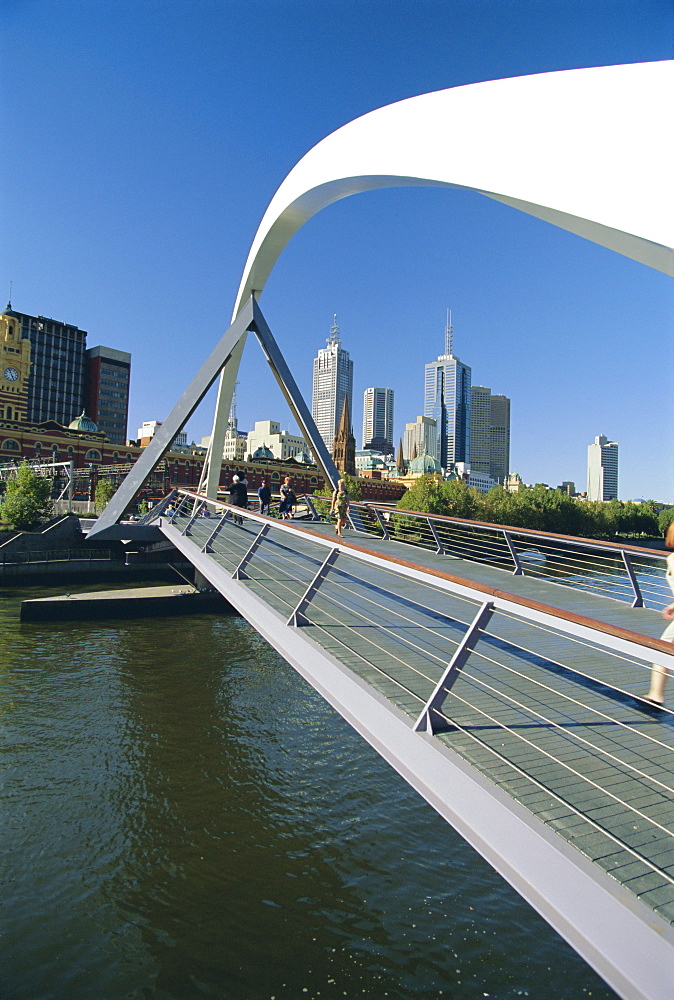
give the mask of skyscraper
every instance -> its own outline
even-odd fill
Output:
[[[353,365],[348,352],[342,348],[335,314],[326,347],[319,350],[313,365],[312,414],[318,430],[329,452],[332,452],[334,441],[342,411],[345,395],[348,400],[349,413],[352,413]]]
[[[510,425],[510,399],[503,395],[492,395],[491,389],[483,386],[471,386],[470,439],[470,463],[472,471],[484,473],[503,485],[509,471]]]
[[[25,418],[28,422],[38,423],[48,420],[53,420],[66,426],[81,413],[85,406],[85,370],[86,332],[72,325],[42,316],[33,316],[13,311],[9,302],[4,314],[10,314],[21,324],[21,336],[31,342],[31,365],[27,388],[27,410]]]
[[[438,426],[438,459],[443,468],[447,469],[457,462],[470,462],[471,368],[460,361],[453,353],[451,314],[448,315],[445,333],[445,353],[432,362],[425,365],[424,415],[436,419]]]
[[[509,473],[510,459],[510,409],[511,399],[501,394],[496,394],[491,396],[490,437],[490,463],[489,476],[503,486]]]
[[[595,438],[594,443],[588,446],[587,475],[587,500],[604,501],[618,498],[618,443],[609,441],[604,435],[600,435]]]
[[[372,387],[364,390],[362,448],[378,450],[388,454],[393,454],[393,419],[394,391],[389,388],[378,388]]]
[[[101,346],[86,350],[86,412],[106,435],[111,443],[125,444],[127,437],[127,429],[131,357],[129,353]]]

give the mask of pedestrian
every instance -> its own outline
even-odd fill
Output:
[[[343,479],[339,479],[337,487],[333,492],[330,511],[330,515],[335,514],[336,519],[335,524],[335,533],[338,537],[343,538],[343,529],[346,525],[347,515],[349,507],[349,498],[345,488],[345,483]]]
[[[292,519],[292,515],[293,509],[297,502],[297,498],[292,487],[292,481],[291,477],[285,477],[284,482],[280,488],[281,500],[279,507],[279,511],[282,519]]]
[[[664,705],[665,698],[664,694],[668,673],[667,668],[653,663],[651,670],[650,688],[645,700],[654,705],[660,707]],[[662,634],[661,639],[669,642],[674,643],[674,603],[670,603],[661,613],[663,618],[669,623]],[[674,594],[674,550],[667,557],[666,579],[673,594]],[[674,520],[668,526],[665,537],[665,544],[669,549],[674,549]]]
[[[246,486],[240,480],[238,475],[234,475],[229,489],[230,505],[244,509],[248,508],[248,495]],[[234,524],[243,525],[243,519],[238,515],[233,515]]]
[[[270,511],[270,507],[272,496],[272,492],[267,479],[263,479],[260,486],[257,491],[258,493],[260,513],[269,517]]]

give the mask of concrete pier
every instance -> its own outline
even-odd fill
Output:
[[[26,600],[21,602],[21,621],[92,620],[209,613],[227,613],[232,611],[231,606],[219,593],[211,591],[201,592],[186,583],[169,586],[158,586],[84,593],[72,593],[46,598]]]

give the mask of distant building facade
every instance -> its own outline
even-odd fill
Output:
[[[247,434],[246,455],[252,455],[261,447],[268,448],[275,459],[286,460],[292,458],[298,453],[307,449],[303,437],[291,434],[286,430],[282,430],[278,421],[256,421],[253,430]]]
[[[26,384],[25,420],[34,423],[53,421],[66,426],[84,411],[92,417],[112,442],[123,445],[127,436],[128,402],[131,354],[100,346],[86,350],[87,333],[76,326],[43,316],[34,316],[15,311],[9,302],[3,314],[20,329],[20,338],[30,343],[30,368]]]
[[[619,448],[618,443],[610,441],[605,435],[599,435],[588,448],[587,469],[587,499],[594,501],[605,501],[618,498],[618,456]]]
[[[385,388],[371,387],[364,390],[363,407],[363,422],[362,449],[372,449],[393,455],[394,392],[391,388]]]
[[[438,458],[443,469],[447,469],[457,462],[470,462],[471,380],[471,368],[460,361],[453,353],[451,320],[448,320],[445,333],[445,353],[425,366],[424,401],[424,415],[437,420],[438,434]]]
[[[127,430],[131,361],[130,353],[100,346],[86,350],[86,397],[85,410],[112,443],[124,445],[127,439]]]
[[[492,395],[491,389],[483,386],[471,386],[470,439],[470,465],[473,472],[483,473],[498,483],[503,484],[509,472],[510,450],[510,399],[503,395]]]
[[[319,432],[329,452],[332,451],[343,407],[344,398],[348,398],[349,414],[353,413],[353,364],[347,351],[342,348],[335,314],[327,343],[327,347],[320,349],[313,363],[312,408],[312,416]]]
[[[138,428],[137,435],[139,446],[143,448],[147,446],[155,435],[157,431],[162,425],[162,421],[144,421],[142,427]],[[188,448],[188,441],[186,432],[180,431],[173,441],[171,447]]]
[[[433,418],[424,416],[418,416],[415,422],[406,424],[402,444],[403,458],[407,464],[415,457],[426,454],[439,461],[438,421]]]

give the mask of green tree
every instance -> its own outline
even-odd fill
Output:
[[[17,470],[16,474],[8,480],[0,511],[3,520],[19,530],[27,530],[35,526],[40,520],[49,516],[52,512],[51,491],[51,481],[36,474],[26,461]]]
[[[659,530],[662,534],[664,536],[670,523],[674,520],[674,507],[670,507],[662,510],[658,516],[658,524]]]
[[[100,479],[96,485],[95,498],[96,509],[99,514],[103,511],[114,495],[116,491],[116,487],[112,481],[108,479]]]

